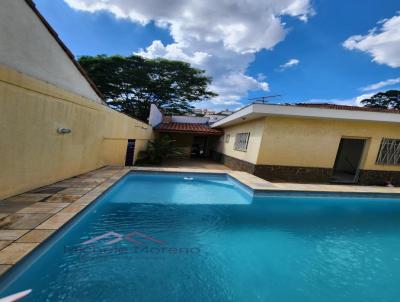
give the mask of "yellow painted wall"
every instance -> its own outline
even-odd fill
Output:
[[[375,165],[375,163],[381,140],[383,137],[400,139],[400,124],[357,121],[318,119],[275,117],[267,117],[265,120],[265,126],[257,164],[274,165],[332,168],[335,160],[341,138],[344,137],[364,138],[368,139],[365,149],[364,159],[359,168],[363,169],[395,171],[400,171],[400,166]],[[243,123],[242,129],[247,128]]]
[[[127,139],[136,139],[136,145],[135,154],[146,146],[146,142],[152,137],[152,128],[145,124],[88,99],[69,92],[45,82],[23,74],[0,64],[0,199],[89,171],[110,164],[124,164],[127,143]],[[60,126],[72,129],[70,134],[60,135],[56,131]]]
[[[240,125],[236,125],[229,127],[224,128],[224,137],[221,137],[218,148],[218,152],[222,153],[229,156],[242,160],[255,164],[257,163],[258,154],[259,152],[265,125],[264,118],[256,120],[242,123]],[[245,152],[234,150],[234,146],[235,138],[236,134],[246,132],[250,132],[250,136],[247,151]],[[229,134],[229,142],[226,142],[225,138]]]

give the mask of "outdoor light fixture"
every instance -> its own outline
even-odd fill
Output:
[[[57,128],[57,133],[62,134],[67,134],[71,133],[71,129],[67,128],[65,128],[59,127],[61,128]]]

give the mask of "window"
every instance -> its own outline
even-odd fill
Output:
[[[240,133],[236,134],[236,136],[234,146],[234,150],[241,151],[245,152],[247,149],[250,133],[248,132],[246,133]]]
[[[383,138],[380,147],[376,162],[376,164],[389,165],[400,165],[400,139],[393,139]]]
[[[225,137],[225,143],[229,143],[230,138],[230,134],[226,134]]]

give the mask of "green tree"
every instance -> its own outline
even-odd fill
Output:
[[[367,99],[362,100],[361,103],[363,106],[372,108],[393,109],[395,109],[400,110],[400,91],[398,90],[391,90],[384,92],[380,92]]]
[[[162,109],[168,114],[176,114],[190,112],[193,108],[192,103],[202,101],[216,96],[216,94],[208,89],[208,86],[211,82],[211,78],[205,76],[205,71],[191,67],[188,63],[163,59],[148,59],[135,55],[126,57],[120,56],[114,56],[99,55],[95,56],[83,56],[79,58],[79,62],[106,98],[110,106],[133,117],[146,121],[148,117],[151,103]]]

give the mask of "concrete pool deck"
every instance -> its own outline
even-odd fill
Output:
[[[9,269],[85,208],[127,173],[131,171],[183,172],[198,173],[226,173],[256,191],[275,192],[315,192],[350,193],[400,194],[400,188],[395,188],[372,186],[337,185],[317,184],[272,183],[245,172],[218,169],[214,170],[209,169],[151,167],[120,167],[109,166],[52,184],[0,201],[0,275]]]

